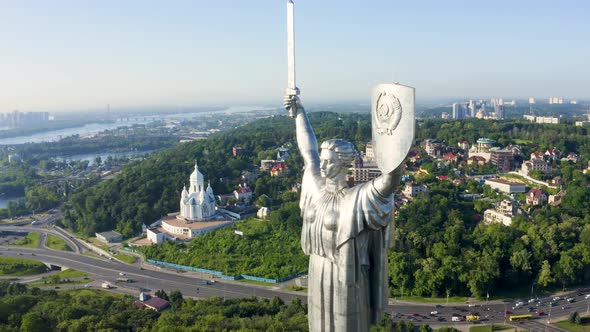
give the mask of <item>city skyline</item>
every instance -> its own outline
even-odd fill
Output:
[[[0,37],[4,42],[0,71],[3,78],[0,82],[0,113],[17,109],[25,111],[103,109],[108,103],[113,107],[152,107],[162,105],[193,106],[244,104],[280,104],[286,81],[286,1],[266,0],[257,2],[203,1],[178,1],[172,6],[157,2],[135,1],[120,3],[112,1],[79,3],[72,1],[56,1],[51,4],[39,1],[7,1],[0,15]],[[590,24],[584,17],[590,5],[573,1],[554,3],[547,1],[496,2],[490,5],[463,1],[415,3],[378,1],[362,4],[351,1],[324,1],[320,3],[301,0],[296,2],[297,79],[305,103],[369,102],[369,89],[379,82],[399,81],[417,88],[417,102],[428,98],[479,97],[536,98],[540,101],[555,95],[568,99],[590,99],[590,93],[585,89],[590,83],[590,48],[584,41],[590,29]]]

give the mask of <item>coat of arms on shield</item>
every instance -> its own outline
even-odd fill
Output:
[[[378,85],[373,89],[372,98],[372,124],[373,146],[376,162],[380,170],[384,173],[388,173],[394,170],[403,162],[413,143],[415,135],[415,109],[414,105],[415,93],[414,88],[395,83],[393,84],[382,84]]]

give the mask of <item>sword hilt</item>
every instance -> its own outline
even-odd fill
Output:
[[[296,97],[300,92],[298,88],[293,89],[288,87],[285,91],[285,95],[289,97],[290,101],[289,106],[289,116],[293,118],[295,118],[296,117],[298,112],[297,111],[298,106],[297,103],[297,97]]]

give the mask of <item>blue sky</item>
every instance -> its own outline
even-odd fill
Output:
[[[14,110],[70,110],[104,108],[107,103],[114,109],[119,107],[171,105],[185,106],[198,105],[279,104],[286,84],[286,55],[285,0],[230,1],[226,0],[158,1],[24,0],[14,1],[0,0],[0,112]],[[394,80],[415,87],[418,100],[436,97],[538,97],[590,98],[590,1],[402,1],[296,0],[297,78],[304,102],[368,101],[370,88],[375,84]]]

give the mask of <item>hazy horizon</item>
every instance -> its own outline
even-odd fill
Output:
[[[179,1],[172,4],[134,0],[123,2],[108,1],[83,3],[70,0],[43,1],[25,0],[5,3],[0,14],[0,37],[3,41],[0,111],[77,111],[105,109],[109,103],[112,109],[166,107],[198,107],[263,104],[280,106],[286,82],[286,1],[262,0],[254,2],[216,1]],[[443,3],[434,1],[416,3],[381,1],[362,3],[348,0],[315,2],[296,0],[296,22],[297,78],[304,104],[369,102],[371,87],[377,83],[397,81],[416,88],[417,101],[435,99],[475,99],[495,97],[525,99],[532,96],[543,102],[551,96],[590,101],[590,65],[590,46],[586,42],[590,27],[585,15],[590,8],[590,3],[572,1],[502,1],[483,3],[456,0]]]

